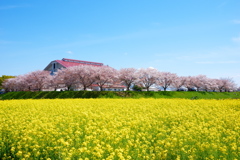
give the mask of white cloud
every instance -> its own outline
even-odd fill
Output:
[[[155,68],[150,66],[151,67],[147,67],[151,69],[155,69]]]
[[[73,54],[73,52],[71,51],[66,51],[67,54]]]
[[[240,37],[236,37],[232,38],[232,41],[236,42],[240,42]]]

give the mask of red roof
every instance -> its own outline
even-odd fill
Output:
[[[68,67],[76,66],[80,65],[84,65],[99,66],[103,66],[103,63],[94,62],[86,61],[72,59],[68,59],[64,58],[61,60],[54,60],[63,66],[67,68]]]

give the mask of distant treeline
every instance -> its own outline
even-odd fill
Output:
[[[59,89],[68,90],[87,90],[91,89],[94,85],[98,87],[100,91],[104,91],[106,86],[117,84],[125,86],[126,90],[130,90],[132,86],[136,85],[149,91],[151,87],[156,86],[156,88],[161,88],[165,91],[170,88],[174,88],[177,90],[185,89],[189,91],[193,90],[200,91],[207,91],[222,92],[237,91],[237,86],[233,80],[229,78],[225,78],[215,79],[210,78],[205,75],[189,76],[178,76],[177,74],[168,72],[161,72],[154,68],[143,68],[139,69],[131,68],[124,68],[117,70],[107,66],[95,67],[93,66],[81,65],[79,66],[70,67],[61,69],[51,74],[49,71],[36,71],[23,75],[18,76],[15,78],[5,80],[2,84],[6,92],[11,91],[32,91],[55,90]]]

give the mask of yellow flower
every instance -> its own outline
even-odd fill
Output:
[[[240,119],[239,100],[200,100],[172,99],[56,99],[52,100],[43,99],[39,100],[12,100],[0,101],[0,124],[1,128],[2,144],[11,144],[10,148],[12,157],[10,157],[7,149],[2,151],[3,159],[11,159],[14,157],[20,159],[45,159],[48,157],[54,159],[65,159],[69,158],[91,159],[166,159],[169,157],[175,157],[178,159],[226,159],[229,157],[239,159],[238,151],[240,150],[240,145],[238,138],[240,135]]]

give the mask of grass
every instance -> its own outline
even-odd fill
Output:
[[[54,99],[59,98],[57,99],[76,98],[174,98],[195,99],[240,99],[240,92],[193,92],[195,91],[189,92],[166,91],[152,92],[148,92],[126,91],[122,92],[104,91],[100,91],[102,92],[96,91],[65,91],[61,92],[55,91],[49,91],[29,92],[25,92],[21,91],[23,92],[9,92],[5,94],[0,94],[0,99],[4,100],[9,99]]]

